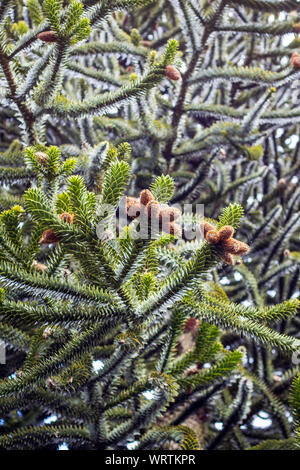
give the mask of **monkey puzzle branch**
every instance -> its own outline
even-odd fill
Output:
[[[31,145],[35,143],[35,138],[34,125],[35,119],[33,114],[23,100],[23,99],[17,96],[17,87],[10,65],[9,60],[7,56],[0,47],[0,64],[8,84],[10,91],[10,95],[8,96],[17,106],[24,120],[28,137],[29,142]]]
[[[214,30],[214,27],[219,17],[221,12],[224,8],[226,4],[226,1],[220,3],[220,5],[218,9],[215,13],[213,17],[206,26],[204,30],[201,42],[201,48],[193,55],[186,72],[183,74],[181,87],[177,101],[175,106],[173,115],[172,120],[171,127],[173,131],[172,135],[167,141],[164,149],[163,154],[167,162],[167,171],[169,171],[170,165],[170,161],[173,157],[172,152],[173,146],[176,139],[179,124],[181,118],[184,113],[184,107],[186,94],[188,90],[189,80],[195,69],[198,63],[201,53],[206,49],[207,41],[211,34]]]

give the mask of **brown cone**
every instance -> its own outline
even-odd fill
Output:
[[[138,217],[140,215],[141,211],[141,205],[138,199],[134,197],[126,197],[126,213],[129,218],[134,219]]]
[[[143,209],[143,207],[138,200],[136,200],[138,201],[131,205],[130,204],[127,210],[127,214],[129,218],[134,219],[138,217],[141,213]]]
[[[52,229],[47,229],[49,230],[44,231],[40,240],[38,241],[42,244],[47,244],[58,243],[59,241],[58,237],[55,234]]]
[[[239,241],[239,250],[237,254],[239,255],[243,255],[248,253],[250,250],[250,249],[249,245],[243,242]]]
[[[61,214],[60,217],[61,220],[66,223],[71,224],[73,223],[75,216],[74,214],[70,214],[66,212],[65,212]]]
[[[250,249],[248,245],[247,244],[232,238],[229,239],[222,242],[222,246],[225,251],[235,255],[241,255],[246,254],[249,250]]]
[[[201,234],[203,234],[204,237],[206,237],[207,232],[211,230],[215,230],[215,227],[211,224],[207,222],[204,221],[199,224],[199,230]]]
[[[220,237],[218,232],[214,229],[209,231],[208,231],[205,237],[208,243],[215,244],[216,244],[220,241]]]
[[[37,36],[38,39],[44,42],[49,43],[57,42],[58,38],[57,34],[53,31],[46,31],[39,33]]]
[[[220,240],[226,240],[232,237],[234,233],[234,231],[233,227],[226,225],[228,226],[224,226],[219,230],[218,234],[219,233]]]
[[[291,57],[291,65],[295,68],[300,68],[300,56],[297,52],[293,52],[292,56]]]
[[[181,216],[181,212],[178,208],[174,208],[167,206],[162,206],[160,212],[160,220],[161,222],[165,220],[166,221],[172,222],[177,219]]]
[[[188,332],[190,331],[194,332],[197,331],[199,325],[199,321],[196,318],[192,317],[186,321],[184,328],[184,332]]]
[[[126,213],[128,213],[128,210],[134,205],[139,203],[138,199],[134,197],[126,197]]]
[[[149,202],[154,201],[154,197],[150,191],[146,189],[146,190],[141,191],[140,196],[140,203],[146,206]]]
[[[174,66],[168,65],[165,69],[165,73],[166,77],[170,79],[171,80],[177,81],[181,79],[181,75],[180,73]]]
[[[153,200],[151,200],[151,201],[147,203],[146,208],[148,213],[148,217],[151,219],[155,218],[156,219],[160,218],[160,213],[161,209],[159,204],[157,201]]]

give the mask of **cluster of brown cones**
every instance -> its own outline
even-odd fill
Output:
[[[292,54],[291,59],[291,65],[295,68],[300,68],[300,54],[298,52],[294,51]]]
[[[204,237],[208,243],[210,243],[220,247],[223,253],[222,258],[227,264],[232,265],[234,264],[234,260],[232,255],[243,255],[249,252],[250,248],[246,243],[240,241],[233,238],[234,231],[233,227],[227,225],[218,230],[211,224],[207,222],[203,222],[200,226],[201,233],[203,233]]]
[[[60,241],[58,237],[54,232],[52,229],[48,229],[43,232],[43,233],[39,241],[39,243],[44,244],[52,244],[57,243]],[[60,218],[63,222],[71,224],[74,222],[75,216],[74,214],[70,214],[66,212],[65,212],[60,215]]]
[[[160,229],[165,232],[177,236],[181,236],[182,230],[180,225],[176,221],[181,215],[181,211],[177,208],[171,207],[165,204],[160,204],[149,190],[142,190],[139,198],[131,197],[126,197],[126,213],[129,218],[133,220],[140,216],[144,216],[150,221],[154,219]],[[221,249],[222,253],[222,258],[228,265],[234,265],[233,255],[241,256],[249,252],[250,247],[245,243],[233,238],[234,228],[228,225],[224,226],[218,231],[213,225],[208,222],[202,222],[199,226],[200,231],[204,236],[205,240],[209,243],[215,245]],[[51,244],[60,242],[59,238],[51,228],[44,231],[40,240],[40,244]],[[72,224],[75,218],[74,214],[65,212],[60,215],[60,219],[65,223]]]
[[[177,236],[181,236],[181,226],[175,222],[181,215],[181,211],[179,209],[170,207],[167,205],[163,205],[156,201],[152,193],[148,190],[141,191],[139,199],[132,197],[126,197],[126,214],[130,219],[134,219],[144,214],[150,220],[158,220],[160,228],[165,232]]]

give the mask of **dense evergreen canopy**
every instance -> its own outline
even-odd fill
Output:
[[[70,449],[298,449],[300,440],[300,319],[299,315],[300,229],[300,87],[300,2],[296,0],[0,0],[0,363],[0,449],[57,449],[64,444]],[[140,217],[156,224],[156,232],[136,237]],[[187,226],[199,235],[191,240],[185,235]],[[204,216],[185,208],[204,207]]]

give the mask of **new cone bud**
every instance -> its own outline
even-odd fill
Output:
[[[60,217],[61,220],[66,223],[71,224],[73,223],[75,216],[74,214],[70,214],[67,212],[65,212],[61,214]]]
[[[42,166],[46,166],[47,162],[49,157],[48,156],[45,152],[36,152],[35,155],[37,160]]]

